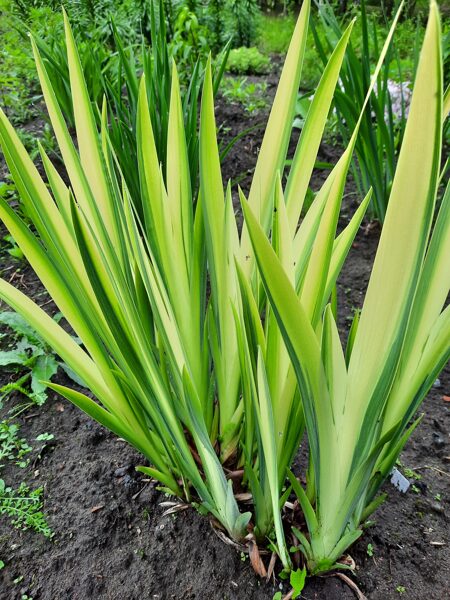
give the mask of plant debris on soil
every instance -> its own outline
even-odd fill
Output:
[[[21,470],[11,464],[3,469],[2,476],[9,486],[18,487],[23,480],[32,488],[44,487],[44,511],[54,536],[50,540],[32,531],[20,531],[13,528],[6,517],[0,517],[0,559],[6,564],[0,571],[0,600],[32,599],[37,600],[151,600],[271,600],[276,592],[289,593],[289,585],[272,578],[268,583],[254,574],[249,557],[220,540],[209,521],[190,508],[166,516],[164,503],[173,499],[156,490],[156,483],[134,471],[143,459],[132,449],[53,392],[44,406],[18,417],[21,437],[31,441],[44,431],[54,434],[54,439],[39,458],[35,449],[27,467]],[[389,497],[373,516],[374,523],[349,551],[357,567],[354,573],[346,572],[369,600],[387,600],[396,598],[438,600],[449,597],[450,565],[449,543],[450,463],[449,425],[450,421],[450,370],[447,366],[420,409],[426,415],[401,454],[399,470],[413,483],[405,495],[387,481],[383,489]],[[230,178],[248,190],[262,137],[266,114],[249,115],[219,99],[217,117],[225,143],[244,129],[254,127],[231,150],[224,163],[224,180]],[[379,237],[379,228],[365,221],[357,237],[338,283],[339,323],[341,334],[345,339],[353,311],[361,307]],[[56,310],[27,263],[18,263],[3,249],[0,255],[0,272],[52,314]],[[356,598],[355,593],[340,577],[330,575],[308,579],[301,596],[306,600],[344,600]],[[357,196],[350,181],[340,221],[343,227],[357,205]],[[335,163],[342,149],[322,144],[318,159]],[[15,392],[0,412],[0,419],[6,418],[8,410],[24,400]],[[313,188],[317,189],[328,173],[319,170],[313,177]],[[62,373],[54,381],[73,386]],[[0,181],[4,178],[6,165],[0,161]],[[2,372],[0,385],[7,383],[9,374]],[[263,557],[267,568],[270,557]],[[268,77],[269,93],[273,85]],[[0,238],[7,234],[3,227]]]

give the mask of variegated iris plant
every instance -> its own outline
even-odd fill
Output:
[[[305,492],[291,475],[291,480],[304,514],[308,533],[296,531],[310,570],[315,573],[328,569],[361,533],[360,524],[384,498],[376,496],[381,484],[392,468],[401,449],[420,420],[409,423],[430,387],[450,356],[450,307],[444,308],[450,285],[450,188],[448,184],[434,223],[440,164],[443,116],[442,68],[438,7],[433,1],[421,55],[409,117],[383,229],[361,315],[355,317],[344,353],[331,306],[325,304],[330,295],[329,279],[337,267],[337,249],[344,243],[345,231],[334,240],[338,205],[334,190],[343,186],[342,173],[348,166],[347,150],[334,169],[299,231],[316,210],[322,212],[314,230],[314,238],[308,249],[308,270],[300,276],[269,242],[251,206],[242,204],[263,284],[293,364],[303,404],[310,451],[309,489]],[[287,236],[283,236],[287,246],[286,255],[298,256],[297,249]]]
[[[60,385],[48,384],[98,421],[137,448],[152,465],[140,469],[156,479],[170,492],[203,506],[235,540],[272,538],[285,568],[291,567],[280,513],[292,488],[297,493],[309,530],[297,533],[311,573],[333,568],[346,548],[360,535],[359,525],[378,502],[375,494],[410,432],[408,423],[449,353],[449,309],[440,314],[448,289],[448,270],[450,195],[446,194],[431,235],[439,161],[442,118],[442,82],[438,12],[433,3],[404,148],[393,189],[390,206],[363,312],[353,326],[344,356],[329,299],[370,198],[366,198],[342,233],[335,237],[341,199],[357,133],[320,190],[305,218],[298,223],[350,33],[350,26],[335,49],[315,94],[284,189],[282,179],[305,48],[310,2],[304,0],[264,137],[248,200],[239,192],[246,223],[239,233],[229,185],[224,192],[217,142],[210,66],[206,73],[200,119],[200,193],[193,199],[176,68],[173,66],[165,185],[156,151],[143,80],[139,89],[137,143],[143,218],[139,219],[109,142],[106,109],[98,132],[69,24],[65,24],[78,148],[71,139],[36,46],[34,52],[43,93],[70,183],[66,184],[42,149],[42,158],[49,186],[44,183],[4,114],[0,112],[0,142],[34,231],[2,200],[0,216],[82,343],[82,348],[37,305],[5,281],[0,281],[0,297],[26,318],[85,383],[97,400]],[[298,449],[305,422],[311,451],[306,493],[291,474],[291,486],[285,488],[287,472]],[[251,495],[250,510],[242,508],[235,494],[247,488]]]

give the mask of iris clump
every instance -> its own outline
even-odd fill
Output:
[[[192,184],[177,67],[173,64],[167,128],[167,165],[160,166],[144,75],[137,90],[136,140],[140,203],[134,201],[110,143],[107,112],[94,113],[69,21],[65,15],[65,34],[77,145],[72,140],[36,43],[33,49],[43,94],[67,176],[64,180],[41,147],[46,179],[41,177],[4,113],[0,111],[0,143],[33,229],[6,201],[0,200],[0,217],[82,344],[78,343],[29,298],[5,280],[0,280],[0,297],[25,318],[96,397],[53,382],[45,383],[140,451],[146,464],[138,469],[159,481],[162,488],[207,512],[227,535],[240,544],[270,545],[287,571],[293,567],[285,535],[292,529],[310,574],[348,567],[342,555],[362,533],[362,525],[384,498],[377,493],[419,420],[413,416],[450,355],[450,309],[444,307],[449,288],[450,192],[447,186],[436,217],[444,106],[440,21],[436,2],[432,2],[402,146],[377,254],[361,314],[355,316],[345,348],[340,341],[333,298],[336,282],[371,198],[370,191],[341,233],[337,231],[344,187],[363,118],[391,41],[396,20],[384,45],[346,149],[315,196],[304,219],[301,214],[353,26],[344,31],[327,64],[308,111],[290,168],[284,172],[307,38],[310,1],[302,5],[265,132],[248,197],[237,190],[245,223],[239,231],[231,186],[223,183],[215,119],[211,61],[206,67],[200,112],[198,190]],[[305,488],[290,470],[306,429],[310,457]],[[297,498],[303,516],[288,513],[291,493]]]

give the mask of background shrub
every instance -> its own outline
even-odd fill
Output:
[[[249,48],[245,47],[230,50],[227,65],[227,70],[233,73],[240,74],[262,74],[267,73],[270,69],[270,61],[269,57],[263,54],[255,47]]]

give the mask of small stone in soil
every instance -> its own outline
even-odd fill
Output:
[[[435,432],[433,432],[433,445],[434,443],[435,447],[440,448],[444,447],[446,443],[443,437],[437,433]]]
[[[114,476],[118,478],[126,475],[130,469],[130,465],[124,465],[124,466],[119,468],[114,471]]]
[[[444,514],[445,512],[444,508],[442,505],[437,502],[431,502],[430,504],[430,508],[435,512],[439,514]]]
[[[130,487],[134,485],[135,483],[134,479],[129,475],[127,475],[129,474],[125,475],[123,479],[123,483],[125,486],[126,487]]]

